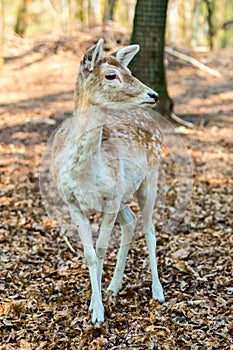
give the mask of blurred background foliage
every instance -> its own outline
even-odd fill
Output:
[[[100,25],[106,21],[113,20],[130,31],[132,30],[136,0],[0,0],[1,28],[1,36],[7,40],[7,36],[13,33],[23,36],[31,37],[53,32],[58,33],[66,33],[75,34],[75,30],[84,30],[96,25]],[[171,45],[193,47],[206,47],[212,49],[226,48],[232,46],[233,42],[233,1],[229,0],[170,0],[168,4],[166,36],[167,42]]]

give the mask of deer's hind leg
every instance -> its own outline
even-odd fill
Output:
[[[136,224],[136,218],[134,214],[127,205],[123,210],[118,213],[117,219],[121,226],[122,235],[121,236],[121,241],[117,259],[117,262],[112,280],[108,288],[109,291],[113,291],[114,297],[118,293],[121,287],[125,266],[126,260],[128,253],[129,248],[135,228]]]
[[[100,292],[101,292],[101,283],[103,268],[104,258],[108,247],[109,241],[110,236],[116,220],[117,215],[117,211],[116,213],[104,213],[103,216],[102,223],[101,223],[99,235],[96,244],[97,265],[97,274],[98,284]],[[92,311],[92,300],[90,305],[89,310]]]
[[[143,229],[145,236],[148,248],[152,278],[152,295],[153,299],[158,300],[161,302],[164,302],[164,298],[163,289],[160,282],[158,274],[156,254],[156,242],[155,229],[153,224],[152,217],[154,207],[157,191],[157,177],[151,179],[146,179],[142,184],[137,192],[137,196],[140,208],[142,213],[143,223]]]

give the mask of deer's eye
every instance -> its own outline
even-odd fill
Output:
[[[107,74],[109,75],[105,75],[105,78],[108,80],[113,80],[117,78],[117,75],[115,74]]]

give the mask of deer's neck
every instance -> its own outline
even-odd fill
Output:
[[[96,168],[100,166],[101,162],[101,149],[102,133],[104,121],[104,113],[102,113],[98,107],[92,105],[90,96],[88,95],[84,85],[80,77],[77,80],[74,95],[74,115],[76,127],[76,134],[78,137],[77,148],[78,146],[78,152],[77,150],[79,164],[83,169],[89,172],[89,174],[94,173]]]
[[[97,169],[101,166],[102,162],[101,149],[102,136],[103,126],[103,117],[100,112],[96,108],[92,107],[83,110],[79,104],[79,108],[75,111],[75,115],[74,117],[77,141],[77,157],[79,170],[89,182],[96,179],[92,179],[93,175],[95,178]]]
[[[90,99],[87,93],[86,92],[85,88],[79,78],[78,78],[76,82],[76,85],[74,93],[74,109],[76,116],[78,112],[80,113],[84,113],[84,112],[89,110],[92,106],[91,105]]]

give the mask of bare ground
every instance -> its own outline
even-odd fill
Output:
[[[0,349],[34,349],[199,349],[233,349],[233,305],[232,260],[233,254],[232,221],[232,198],[233,192],[232,173],[233,101],[233,53],[226,50],[210,53],[189,53],[222,73],[221,78],[215,78],[183,62],[168,56],[167,61],[169,91],[174,100],[176,113],[185,119],[193,122],[195,126],[192,130],[181,130],[183,140],[192,159],[194,184],[191,204],[186,217],[173,234],[165,233],[161,225],[157,225],[158,246],[157,251],[160,277],[165,291],[166,302],[162,305],[152,300],[150,288],[151,282],[147,252],[143,236],[138,233],[132,243],[127,263],[123,287],[119,295],[114,298],[105,293],[114,269],[116,249],[112,247],[107,254],[103,279],[103,292],[106,320],[102,326],[91,324],[88,308],[90,297],[90,286],[87,269],[82,255],[80,242],[75,235],[69,233],[69,239],[78,254],[72,254],[60,233],[60,229],[51,223],[42,205],[38,180],[38,168],[49,136],[59,123],[72,113],[72,97],[79,59],[91,40],[90,33],[81,33],[77,39],[71,38],[55,39],[49,36],[35,42],[14,38],[8,42],[6,49],[6,63],[1,80],[0,110],[1,114],[1,200],[2,216],[0,232],[0,301]],[[124,43],[128,40],[121,32],[107,38],[107,49],[114,49],[115,38]]]

